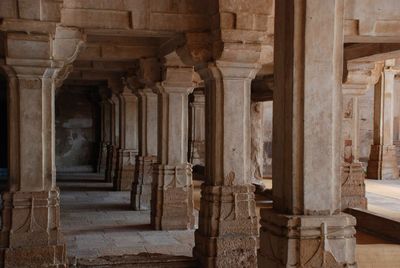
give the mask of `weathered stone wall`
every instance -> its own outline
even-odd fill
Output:
[[[58,172],[75,171],[79,172],[86,171],[94,171],[97,159],[97,152],[98,148],[100,127],[98,122],[99,118],[99,107],[96,101],[94,93],[90,90],[93,88],[77,87],[64,88],[57,94],[56,101],[56,166]]]
[[[272,130],[273,108],[273,104],[272,100],[267,102],[263,102],[263,120],[264,118],[263,127],[264,149],[264,168],[263,175],[269,177],[267,176],[272,176]]]
[[[359,97],[359,110],[360,120],[359,124],[360,128],[359,147],[359,154],[360,160],[363,164],[365,169],[369,158],[371,146],[373,143],[373,130],[374,108],[374,86],[370,86],[367,91],[365,95]]]

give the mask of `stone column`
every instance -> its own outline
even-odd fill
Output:
[[[264,148],[263,139],[263,107],[261,102],[251,102],[251,111],[250,115],[251,121],[251,171],[250,175],[252,180],[259,181],[263,179],[263,166],[264,162],[263,157],[263,146]]]
[[[378,82],[375,86],[374,101],[374,143],[371,147],[370,158],[368,162],[367,173],[367,178],[380,180],[385,179],[399,179],[399,169],[397,163],[396,147],[393,143],[393,113],[394,101],[393,97],[394,85],[394,79],[398,71],[393,69],[392,62],[386,61],[384,69]]]
[[[117,161],[119,145],[119,99],[116,93],[112,93],[110,100],[111,110],[111,142],[108,148],[107,158],[106,179],[107,182],[112,182],[115,175],[116,175],[117,165]]]
[[[205,166],[205,95],[204,88],[196,88],[193,92],[190,97],[190,112],[189,110],[190,118],[190,122],[189,155],[189,162],[194,166],[198,165]]]
[[[341,179],[342,186],[341,187],[341,209],[343,210],[350,207],[355,208],[367,208],[367,200],[365,196],[365,182],[364,184],[365,174],[359,159],[358,151],[359,129],[359,118],[358,95],[348,94],[345,89],[345,85],[343,85],[343,122],[342,126],[343,138],[343,159]]]
[[[39,34],[11,31],[5,35],[5,53],[6,63],[0,63],[0,68],[7,69],[10,96],[9,111],[9,166],[10,172],[8,190],[2,193],[2,226],[0,236],[0,266],[5,268],[24,267],[38,267],[65,268],[67,264],[65,246],[61,233],[60,226],[59,190],[56,186],[55,148],[55,89],[60,86],[71,70],[71,66],[83,44],[82,35],[77,29],[63,27],[41,21],[48,33]],[[26,49],[28,43],[31,49]]]
[[[342,115],[343,119],[342,126],[343,137],[342,142],[342,147],[341,196],[341,207],[342,211],[350,207],[362,208],[367,209],[367,200],[365,196],[365,173],[363,169],[362,164],[359,160],[359,137],[360,133],[359,102],[359,97],[365,95],[369,87],[377,82],[381,73],[382,67],[382,63],[359,61],[350,61],[346,63],[347,70],[346,81],[342,84],[343,100],[343,111]]]
[[[399,75],[395,75],[394,88],[394,106],[395,104],[394,111],[394,129],[393,131],[394,139],[393,143],[396,147],[396,153],[398,166],[400,166],[400,79]]]
[[[251,184],[250,165],[250,107],[251,81],[255,76],[260,66],[254,63],[247,63],[219,61],[209,64],[207,68],[198,70],[206,85],[206,131],[207,135],[206,166],[206,182],[202,184],[201,193],[201,202],[199,218],[199,227],[195,233],[195,247],[193,253],[200,261],[202,267],[255,267],[257,263],[256,252],[258,231],[254,197],[254,188]],[[242,54],[248,51],[241,51]]]
[[[101,140],[99,148],[99,152],[97,170],[98,173],[105,173],[107,166],[107,158],[109,150],[109,147],[111,143],[111,115],[112,109],[111,104],[109,100],[109,93],[107,88],[100,88],[99,92],[101,100],[99,104],[101,113]]]
[[[356,267],[355,256],[355,218],[341,212],[340,180],[342,119],[341,112],[342,95],[341,88],[343,64],[343,21],[344,5],[343,0],[276,0],[275,57],[274,63],[275,73],[273,140],[273,209],[261,209],[260,249],[258,256],[258,267]]]
[[[153,191],[152,202],[151,221],[152,225],[156,230],[189,229],[194,228],[192,171],[192,165],[187,161],[188,149],[188,95],[194,88],[193,78],[194,74],[193,68],[184,66],[180,61],[176,54],[172,53],[166,57],[164,81],[157,85],[158,99],[158,164],[154,166]]]
[[[12,104],[10,102],[10,120],[11,124],[10,133],[11,140],[10,161],[10,180],[9,191],[3,193],[2,228],[0,236],[1,267],[25,267],[28,262],[34,267],[59,267],[65,267],[66,259],[65,245],[60,231],[59,206],[60,198],[58,189],[55,182],[55,154],[54,104],[55,84],[54,79],[38,75],[34,71],[33,74],[25,74],[17,76],[10,87]]]
[[[117,161],[118,165],[118,169],[114,178],[114,185],[116,189],[122,191],[127,190],[131,190],[131,188],[134,176],[135,166],[135,159],[138,153],[138,126],[137,103],[137,98],[127,86],[124,86],[122,93],[119,94],[120,102],[120,120],[119,124],[120,128],[119,134],[120,142],[120,147],[118,151],[118,156]]]
[[[153,179],[153,166],[157,161],[157,123],[158,103],[157,94],[154,93],[152,89],[148,88],[138,89],[136,92],[139,102],[139,154],[136,160],[136,164],[135,177],[132,185],[131,200],[131,205],[134,210],[149,210],[151,207],[152,183]]]

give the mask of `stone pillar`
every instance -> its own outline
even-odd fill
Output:
[[[111,125],[110,134],[111,134],[110,138],[110,142],[107,148],[107,162],[105,174],[106,182],[112,182],[114,177],[116,173],[117,165],[118,146],[119,134],[119,100],[116,94],[114,92],[109,100],[111,110],[110,113],[111,121],[110,119]]]
[[[251,81],[255,76],[259,68],[259,64],[249,63],[218,61],[214,63],[210,63],[207,68],[198,70],[206,85],[206,131],[207,135],[206,166],[206,182],[202,184],[201,193],[201,201],[199,219],[199,227],[195,233],[195,247],[193,253],[199,260],[202,267],[255,267],[257,262],[256,257],[257,238],[258,234],[254,195],[254,188],[251,184],[250,165],[250,107]]]
[[[384,180],[382,179],[399,179],[399,169],[397,163],[396,147],[393,143],[393,111],[394,101],[393,97],[394,85],[394,80],[395,76],[399,71],[393,69],[392,62],[386,61],[384,69],[378,82],[375,86],[374,103],[374,143],[371,147],[370,158],[368,162],[367,173],[367,177],[370,179]]]
[[[55,89],[61,86],[63,80],[67,77],[71,70],[71,66],[83,44],[82,35],[77,29],[73,28],[62,27],[53,23],[48,24],[42,21],[44,27],[49,33],[34,34],[35,31],[17,32],[13,29],[4,36],[6,45],[4,50],[6,61],[0,64],[0,68],[7,69],[9,85],[9,166],[10,172],[8,190],[2,193],[2,214],[0,238],[0,266],[5,268],[24,267],[36,267],[63,268],[67,267],[65,244],[61,235],[60,226],[59,190],[56,186],[55,148]],[[36,24],[31,22],[27,27]],[[3,26],[2,31],[8,31]],[[31,49],[26,49],[28,43]],[[42,12],[47,12],[45,7]]]
[[[135,177],[132,185],[131,200],[131,205],[134,210],[149,210],[151,207],[152,183],[153,179],[153,166],[157,161],[157,123],[158,103],[157,94],[154,93],[152,89],[148,88],[138,89],[137,94],[139,102],[139,154],[136,160],[136,164]]]
[[[28,267],[45,267],[66,267],[66,257],[65,246],[60,229],[60,210],[59,206],[60,198],[59,192],[55,182],[55,147],[54,106],[55,84],[54,79],[33,74],[27,74],[19,75],[13,80],[11,88],[10,119],[11,124],[10,133],[11,140],[10,161],[10,180],[9,191],[3,193],[2,228],[0,235],[1,267]]]
[[[365,174],[359,159],[358,149],[359,145],[359,118],[358,95],[346,94],[345,85],[343,85],[343,122],[342,126],[343,138],[343,158],[341,180],[341,209],[343,210],[350,207],[353,208],[367,208],[367,200],[365,196],[365,182],[364,184]]]
[[[111,104],[109,100],[109,90],[105,88],[100,88],[100,96],[101,100],[99,104],[101,113],[101,140],[99,148],[99,152],[97,170],[98,173],[105,173],[107,166],[107,158],[109,151],[109,147],[111,144],[111,115],[112,109]]]
[[[394,140],[393,142],[396,147],[397,164],[400,166],[400,80],[399,75],[395,75],[394,88],[394,131],[393,129]]]
[[[194,227],[193,200],[192,169],[191,164],[187,162],[188,148],[188,95],[194,88],[193,78],[194,74],[193,68],[184,66],[180,61],[176,54],[172,53],[166,57],[164,81],[157,85],[158,99],[158,164],[154,165],[153,191],[152,200],[151,222],[153,227],[157,230],[186,229],[190,229]]]
[[[252,180],[259,181],[263,179],[263,167],[264,163],[263,156],[264,158],[263,151],[264,146],[263,141],[263,106],[262,102],[251,102],[251,111],[250,115],[251,121],[251,171],[250,175]]]
[[[190,97],[190,112],[189,110],[190,118],[189,155],[189,162],[194,166],[198,165],[205,166],[205,95],[204,88],[196,88],[193,92]]]
[[[343,0],[276,0],[275,56],[274,64],[275,72],[273,139],[273,209],[261,209],[260,249],[258,256],[258,267],[356,267],[355,256],[355,218],[341,212],[340,180],[342,119],[341,112],[342,95],[341,88],[343,64],[343,21],[344,5]]]
[[[342,142],[342,146],[341,194],[341,205],[342,211],[350,207],[362,208],[367,209],[367,200],[365,196],[365,173],[363,169],[362,164],[359,159],[359,149],[360,145],[359,138],[360,134],[359,97],[365,95],[369,88],[377,82],[381,74],[383,63],[379,62],[369,62],[353,60],[346,63],[347,71],[344,82],[342,86],[343,98],[343,109],[342,118],[343,116],[342,129],[343,137]]]
[[[120,145],[118,152],[117,162],[118,168],[114,180],[115,189],[120,191],[131,190],[131,188],[134,176],[135,166],[135,159],[138,153],[138,126],[137,103],[137,98],[127,86],[124,86],[122,93],[119,94],[120,120],[119,125],[120,129],[119,133]]]

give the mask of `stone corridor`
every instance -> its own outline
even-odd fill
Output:
[[[142,253],[157,253],[171,256],[184,256],[191,257],[194,244],[194,230],[162,231],[155,231],[150,228],[150,211],[130,211],[130,197],[129,192],[118,192],[112,191],[112,184],[103,181],[103,177],[96,173],[66,173],[57,175],[61,189],[61,225],[67,244],[67,251],[71,264],[78,259],[92,260],[104,256],[111,256],[134,255]],[[400,245],[360,231],[357,234],[357,260],[359,268],[397,268],[400,263]],[[367,196],[370,200],[369,209],[374,212],[389,216],[394,216],[383,213],[389,208],[398,209],[398,204],[392,203],[388,206],[381,198],[374,198],[374,194],[387,197],[394,197],[399,195],[399,191],[396,191],[397,181],[382,181],[378,182],[367,180]],[[195,182],[194,196],[195,210],[199,211],[200,181]],[[257,196],[257,208],[268,207],[269,201],[262,196]],[[267,187],[271,186],[270,180],[263,181]]]
[[[400,243],[399,191],[400,135],[400,0],[26,0],[0,0],[0,177],[1,195],[0,268],[75,268],[173,266],[189,268],[379,267],[400,267],[398,247]]]

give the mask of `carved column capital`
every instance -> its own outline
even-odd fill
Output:
[[[347,64],[347,74],[343,83],[342,88],[343,94],[348,95],[363,95],[367,92],[368,87],[377,83],[383,69],[384,65],[384,61],[376,62],[370,62],[348,61]]]

